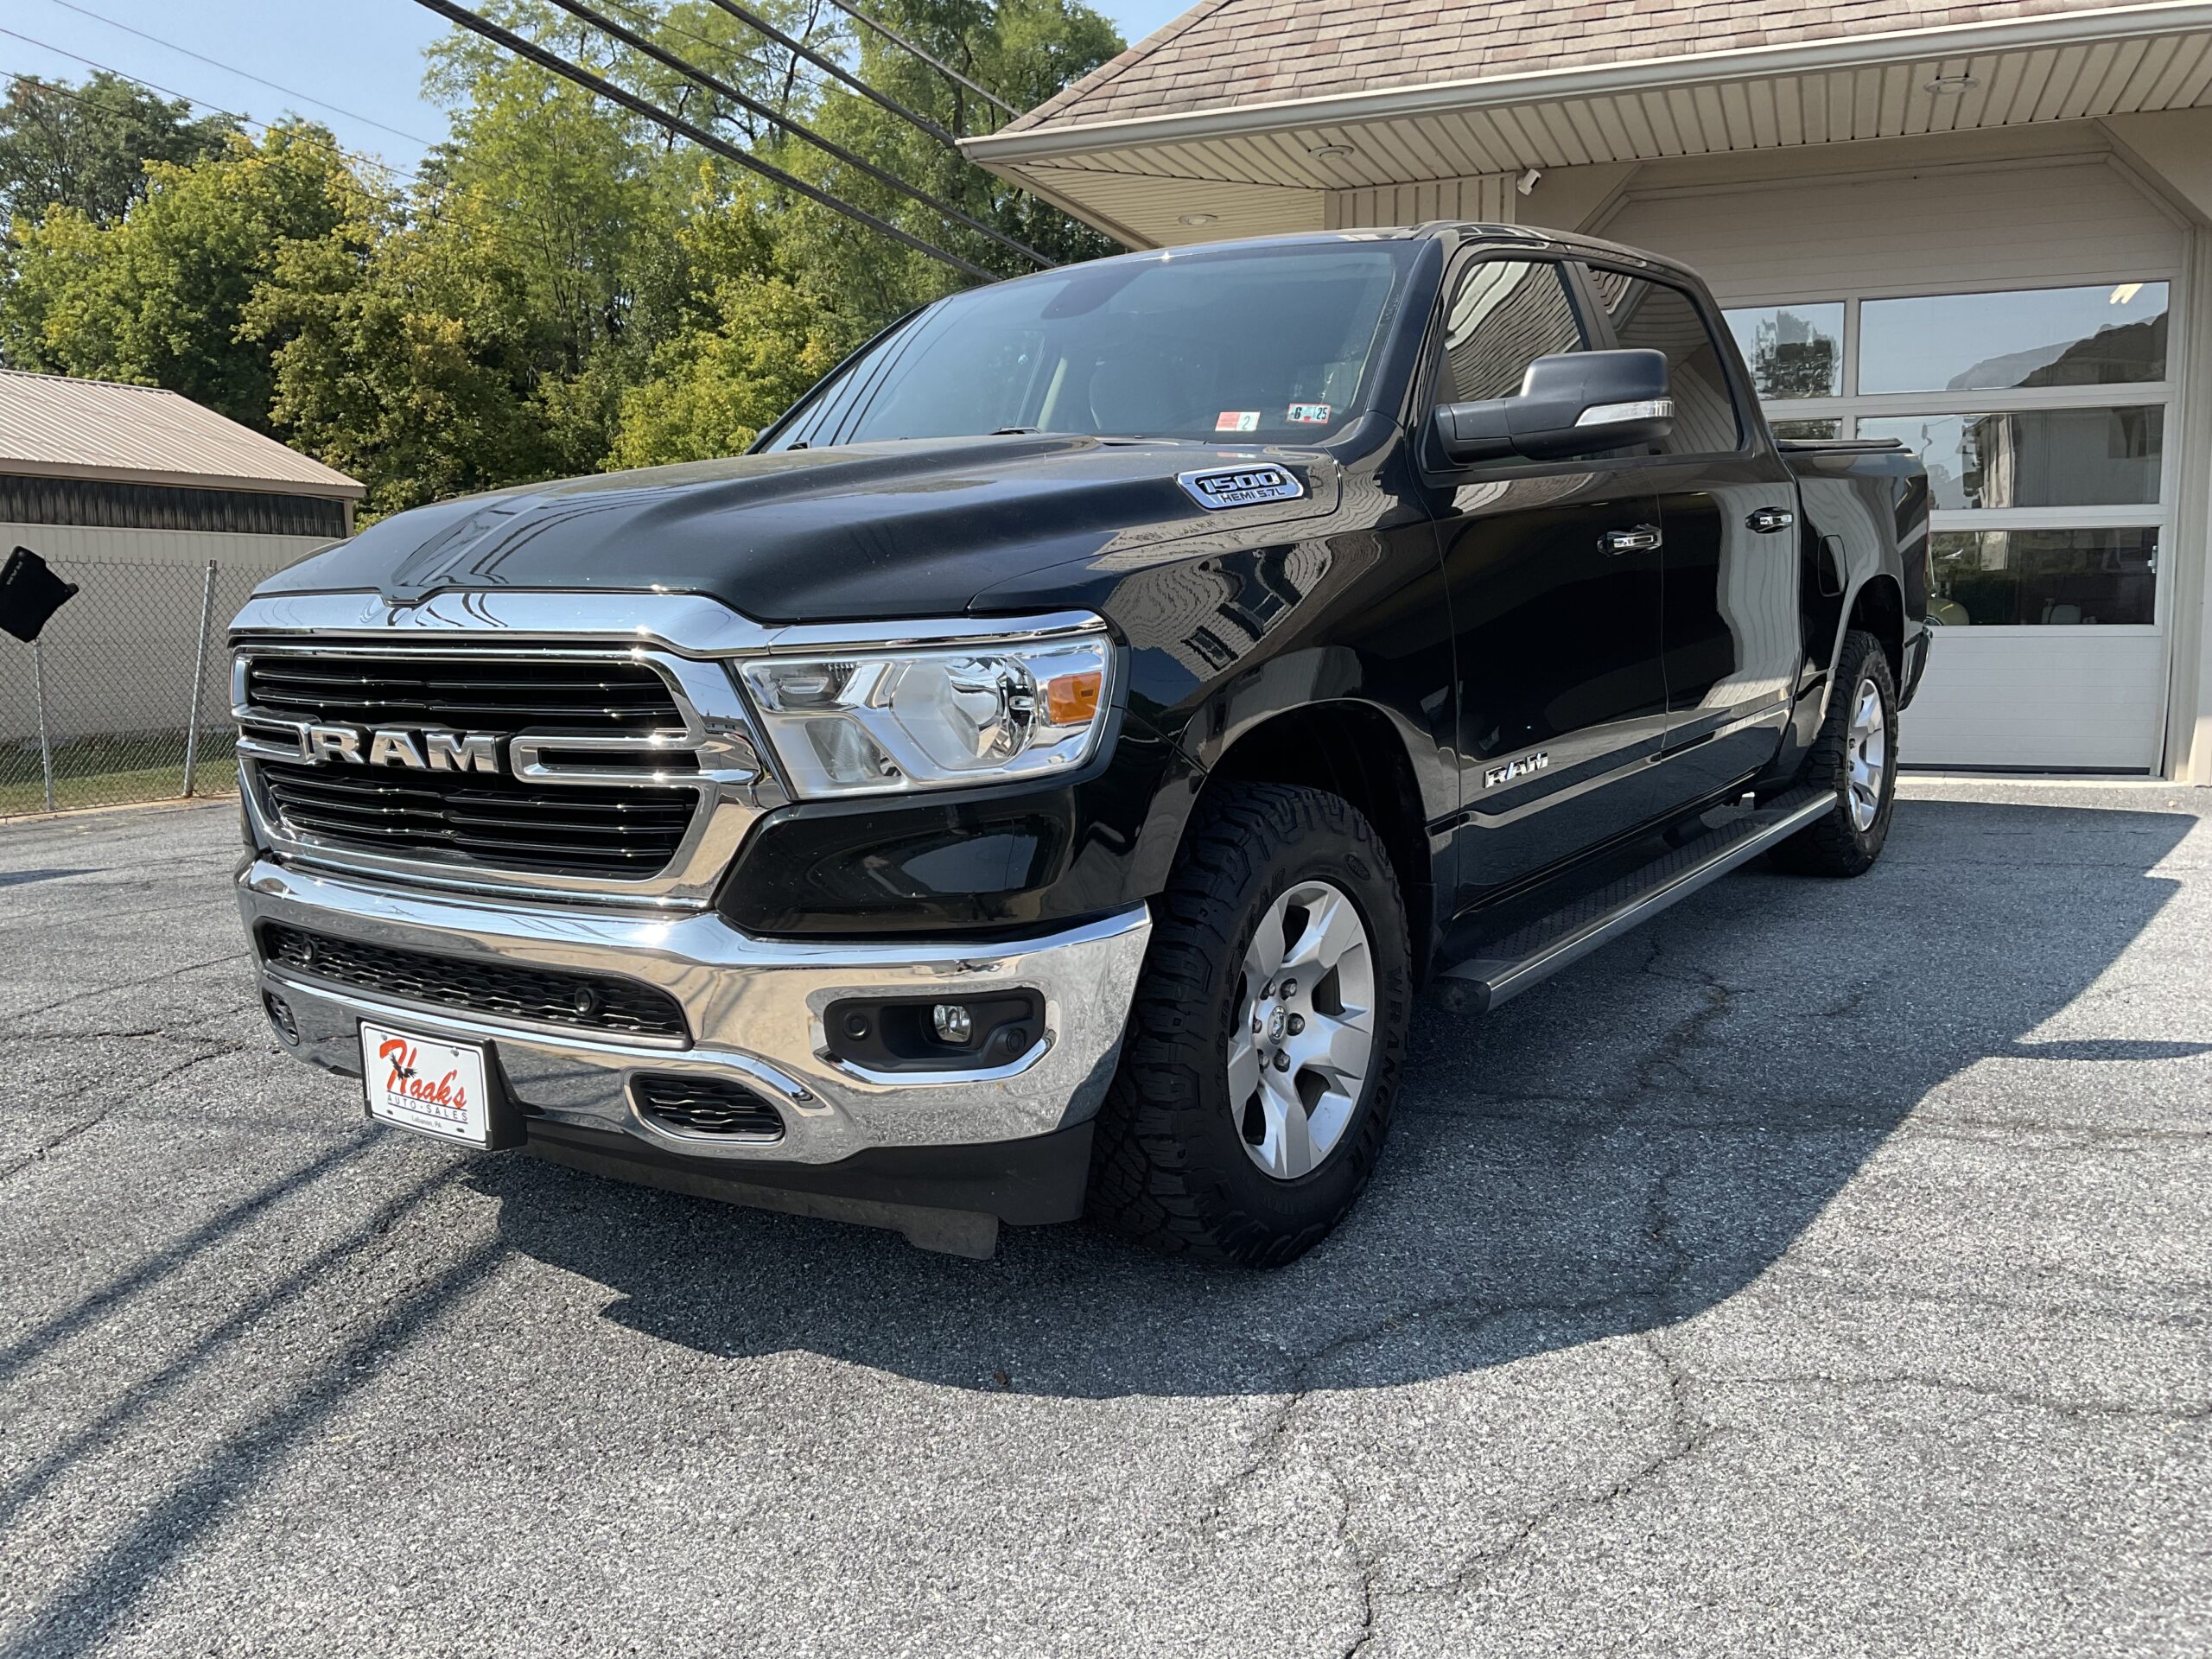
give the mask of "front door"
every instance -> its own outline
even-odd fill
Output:
[[[1458,723],[1463,812],[1458,841],[1461,909],[1631,827],[1653,812],[1646,781],[1666,729],[1666,690],[1661,658],[1662,538],[1657,494],[1648,460],[1473,467],[1454,474],[1434,499],[1460,679]],[[1517,392],[1529,361],[1587,345],[1560,265],[1510,258],[1477,264],[1453,290],[1436,402],[1484,399]]]

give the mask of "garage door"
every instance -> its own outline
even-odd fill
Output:
[[[1609,238],[1672,254],[1702,270],[1720,298],[1781,435],[1899,437],[1924,456],[1934,491],[1932,618],[1942,626],[1924,688],[1905,727],[1904,759],[1918,766],[2153,771],[2161,764],[2167,668],[2163,550],[2171,548],[2176,468],[2168,448],[2181,363],[2166,348],[2179,296],[2183,232],[2117,165],[2094,159],[1632,196],[1602,230]]]

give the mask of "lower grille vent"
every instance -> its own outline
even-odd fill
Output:
[[[669,1128],[684,1134],[770,1141],[781,1139],[785,1129],[779,1114],[766,1100],[743,1087],[715,1079],[665,1074],[641,1076],[634,1080],[633,1091],[642,1116]]]
[[[272,923],[261,929],[261,950],[269,963],[376,995],[423,1003],[492,1019],[519,1019],[598,1032],[688,1040],[688,1027],[680,1006],[653,987],[613,976],[526,968],[378,946]]]

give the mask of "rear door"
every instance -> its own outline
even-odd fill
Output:
[[[1774,755],[1784,725],[1802,648],[1798,587],[1802,568],[1795,478],[1762,434],[1712,318],[1692,290],[1641,273],[1593,264],[1587,270],[1593,307],[1614,345],[1662,351],[1668,358],[1675,413],[1674,431],[1656,449],[1653,476],[1663,535],[1662,625],[1667,717],[1656,791],[1669,806],[1699,799],[1754,772]]]
[[[1435,449],[1424,421],[1421,441],[1440,537],[1459,677],[1458,723],[1463,812],[1457,838],[1462,908],[1632,826],[1653,810],[1644,785],[1666,728],[1666,688],[1661,660],[1662,577],[1658,496],[1653,464],[1642,457],[1564,463],[1501,462],[1452,469]],[[1586,349],[1591,336],[1565,265],[1520,254],[1478,259],[1449,287],[1433,404],[1512,395],[1535,357]]]

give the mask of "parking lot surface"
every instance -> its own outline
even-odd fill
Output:
[[[1273,1275],[1200,1271],[1141,1256],[1081,1227],[1010,1233],[989,1263],[922,1255],[894,1236],[626,1187],[513,1155],[474,1156],[364,1124],[354,1090],[284,1058],[262,1021],[227,882],[237,837],[230,806],[17,823],[0,837],[0,1655],[542,1654],[1684,1655],[2203,1653],[2212,1636],[2212,804],[2205,791],[1911,783],[1884,862],[1857,883],[1737,874],[1490,1018],[1425,1008],[1382,1173],[1351,1222],[1306,1260]]]

